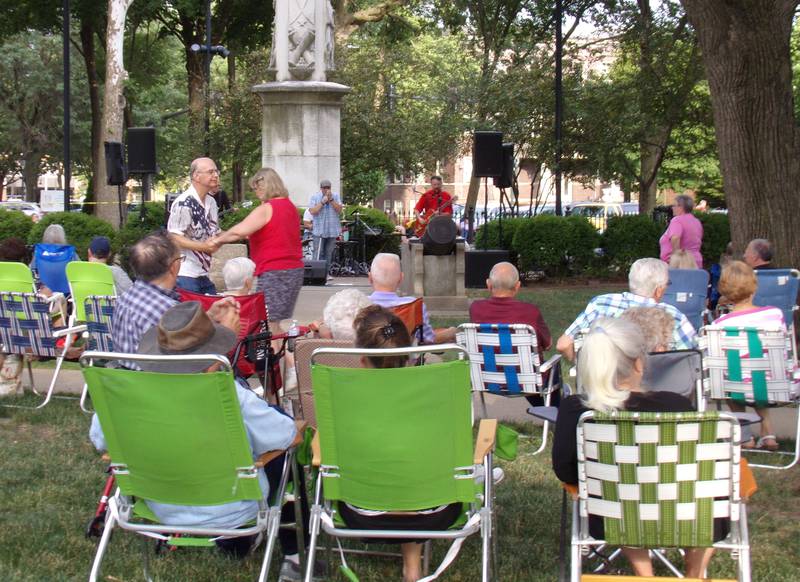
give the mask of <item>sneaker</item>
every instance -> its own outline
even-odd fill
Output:
[[[301,568],[298,562],[288,559],[284,559],[279,573],[278,582],[301,581],[305,573]],[[313,576],[313,580],[321,580],[325,578],[327,567],[327,562],[320,560],[315,560]]]
[[[502,468],[498,467],[494,467],[492,471],[493,477],[493,483],[496,485],[502,482],[505,478],[505,474]],[[475,479],[475,483],[482,484],[484,481],[484,468],[482,465],[476,470]]]

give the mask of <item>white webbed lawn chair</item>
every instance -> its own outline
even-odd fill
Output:
[[[482,324],[468,323],[458,326],[457,342],[469,354],[472,389],[480,394],[484,417],[487,416],[485,397],[486,393],[510,397],[525,396],[541,396],[545,406],[549,406],[552,394],[561,388],[561,383],[554,378],[561,359],[561,354],[552,355],[546,362],[541,362],[537,335],[532,326],[521,324]],[[542,444],[533,454],[537,454],[546,448],[549,422],[544,419]]]

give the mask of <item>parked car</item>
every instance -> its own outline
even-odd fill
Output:
[[[27,216],[29,216],[34,222],[38,222],[44,215],[40,207],[37,203],[17,200],[8,201],[0,202],[0,209],[21,211]]]
[[[582,202],[573,205],[570,212],[571,215],[582,216],[587,218],[601,234],[605,229],[609,218],[615,216],[620,216],[631,212],[625,212],[622,204],[598,202]],[[636,206],[638,212],[638,202]]]

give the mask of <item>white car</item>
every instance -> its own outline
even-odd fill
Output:
[[[0,202],[0,209],[7,210],[14,210],[23,212],[25,215],[30,217],[34,222],[38,222],[44,215],[40,207],[37,203],[17,200],[8,201]]]
[[[619,216],[638,213],[638,203],[615,203],[593,202],[581,202],[572,206],[570,215],[585,216],[601,234],[607,226],[608,219],[614,216]]]

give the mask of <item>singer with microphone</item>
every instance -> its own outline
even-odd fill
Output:
[[[326,274],[328,273],[337,238],[341,232],[341,223],[340,216],[343,206],[339,194],[332,192],[330,180],[325,179],[320,182],[320,191],[311,196],[309,203],[309,211],[312,216],[313,251],[315,260],[324,260],[326,264]]]

